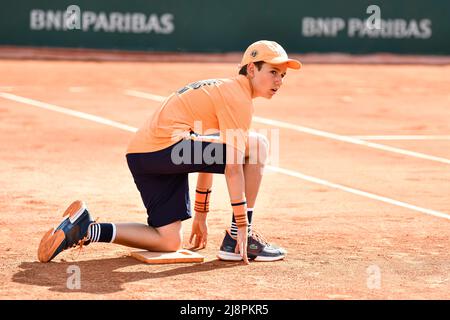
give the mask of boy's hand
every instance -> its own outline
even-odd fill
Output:
[[[208,227],[206,217],[198,217],[196,213],[196,215],[193,221],[191,234],[190,236],[189,243],[194,246],[192,247],[198,249],[203,249],[206,247],[207,243],[208,231]]]
[[[247,227],[242,228],[238,228],[237,239],[237,244],[235,249],[235,253],[239,253],[243,258],[245,264],[249,264],[249,263],[247,255],[248,235]]]

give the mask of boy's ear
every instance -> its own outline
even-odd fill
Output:
[[[253,78],[255,74],[255,66],[253,62],[250,62],[247,66],[247,73],[249,76],[249,77]]]

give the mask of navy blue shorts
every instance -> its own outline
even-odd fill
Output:
[[[185,220],[191,217],[188,174],[194,172],[202,172],[223,174],[225,170],[226,149],[225,144],[188,140],[182,140],[167,148],[156,152],[142,153],[131,153],[126,155],[128,165],[147,211],[148,217],[147,221],[149,226],[156,227],[161,227],[177,221]]]

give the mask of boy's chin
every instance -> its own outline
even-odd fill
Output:
[[[268,99],[270,99],[268,100],[272,99],[273,96],[274,95],[269,93],[265,95],[260,95],[257,97]]]

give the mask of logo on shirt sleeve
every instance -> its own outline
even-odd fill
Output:
[[[207,80],[203,80],[192,83],[189,84],[182,88],[177,91],[177,94],[180,95],[189,90],[190,89],[198,89],[204,86],[208,86],[220,84],[221,82],[220,80],[214,79],[209,79]]]

